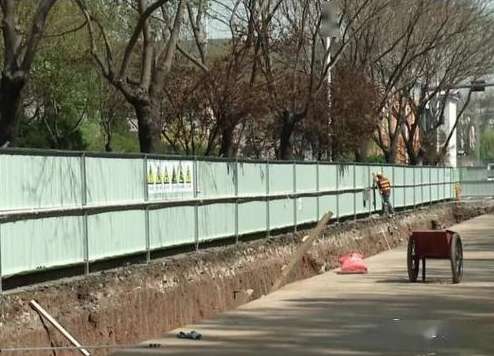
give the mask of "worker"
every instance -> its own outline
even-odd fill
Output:
[[[393,207],[390,202],[391,188],[391,182],[383,174],[379,173],[372,173],[374,181],[379,189],[382,199],[382,207],[383,215],[393,215],[394,211]]]

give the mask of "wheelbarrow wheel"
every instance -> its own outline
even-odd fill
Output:
[[[410,237],[408,243],[407,256],[407,260],[408,274],[410,282],[416,282],[417,280],[419,269],[419,259],[416,253],[415,239],[414,239]]]
[[[455,284],[460,282],[462,278],[463,272],[463,251],[462,242],[460,236],[456,233],[452,236],[451,245],[451,256],[450,256],[452,272],[452,279]]]

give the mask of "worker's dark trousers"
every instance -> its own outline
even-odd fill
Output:
[[[381,194],[382,198],[382,214],[385,215],[390,214],[394,214],[394,209],[390,201],[390,192],[384,192]]]

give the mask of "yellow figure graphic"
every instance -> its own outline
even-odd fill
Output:
[[[191,171],[190,173],[190,168],[188,165],[186,169],[186,173],[185,180],[187,184],[190,184],[192,182]]]
[[[172,184],[176,184],[177,182],[177,175],[175,167],[173,167],[172,172],[172,178],[171,180]]]
[[[155,172],[154,171],[152,166],[149,167],[148,178],[148,184],[155,184],[157,180],[157,177]]]
[[[179,166],[179,183],[182,184],[185,182],[183,171],[182,165],[180,163]]]
[[[156,173],[154,184],[159,184],[161,181],[161,169],[159,165],[158,164],[157,171],[157,175]]]
[[[163,175],[164,179],[163,180],[165,184],[169,184],[170,180],[170,179],[167,167],[165,166],[164,170],[164,174]]]

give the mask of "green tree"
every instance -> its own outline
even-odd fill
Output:
[[[484,131],[481,136],[481,146],[480,148],[481,160],[486,161],[494,161],[494,129],[489,129],[485,131]]]
[[[0,46],[3,57],[3,64],[1,69],[0,92],[0,146],[7,143],[14,144],[17,138],[18,120],[20,110],[22,106],[22,97],[23,91],[28,81],[37,52],[46,27],[47,19],[50,11],[58,0],[43,0],[37,1],[35,6],[32,2],[23,2],[16,0],[0,0],[0,11],[2,18],[2,25],[0,30],[2,34],[2,41]]]

